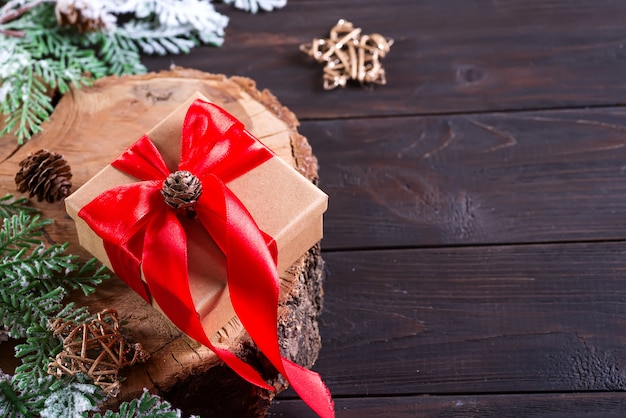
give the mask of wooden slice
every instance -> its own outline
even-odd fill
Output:
[[[198,91],[242,121],[247,129],[296,169],[312,181],[317,181],[317,164],[306,139],[297,132],[298,120],[271,93],[258,91],[250,79],[209,74],[189,69],[175,68],[170,71],[137,76],[111,77],[99,80],[91,87],[71,91],[61,99],[42,134],[36,136],[22,147],[18,147],[12,138],[2,138],[0,145],[0,194],[16,193],[14,179],[20,161],[30,153],[43,148],[63,154],[72,168],[74,189],[78,188],[194,92]],[[113,407],[121,401],[139,396],[144,388],[161,395],[188,414],[200,414],[204,416],[263,416],[275,394],[253,387],[224,366],[211,351],[185,336],[165,318],[127,287],[121,280],[114,277],[99,287],[94,296],[74,296],[78,303],[88,306],[92,313],[104,308],[115,308],[126,323],[128,334],[152,355],[147,363],[133,366],[122,372],[126,379],[117,398],[108,401],[107,407]],[[296,262],[281,278],[281,293],[279,311],[279,337],[283,355],[304,366],[311,367],[316,359],[321,345],[316,319],[321,307],[323,264],[317,245]],[[279,392],[286,388],[285,382],[258,352],[237,318],[233,318],[212,339],[228,348],[258,369]],[[78,246],[74,222],[66,215],[63,202],[52,204],[33,202],[41,211],[44,217],[54,219],[55,223],[45,231],[51,242],[70,242],[69,251],[86,259],[91,256]]]

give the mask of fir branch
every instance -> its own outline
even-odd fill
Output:
[[[49,247],[40,244],[33,248],[22,248],[10,256],[5,257],[0,267],[6,278],[20,284],[24,288],[31,286],[37,286],[41,291],[48,292],[60,287],[70,290],[80,289],[86,295],[93,293],[95,287],[108,277],[105,266],[99,265],[95,257],[83,264],[78,263],[79,257],[75,255],[64,254],[68,246],[67,242],[63,245],[55,244]]]
[[[33,214],[38,212],[39,210],[29,205],[29,201],[26,197],[16,198],[12,194],[8,194],[0,198],[0,218],[6,218],[23,212],[27,214]]]
[[[171,404],[154,395],[149,394],[144,388],[144,392],[140,398],[120,404],[119,412],[107,411],[103,416],[99,413],[94,414],[92,418],[139,418],[143,417],[158,418],[181,418],[181,411],[177,409],[172,409]]]
[[[13,278],[3,278],[0,282],[0,318],[10,337],[15,338],[27,338],[31,324],[37,324],[45,329],[51,321],[57,318],[61,318],[67,321],[82,322],[91,318],[85,307],[75,309],[73,303],[62,303],[68,292],[62,287],[58,287],[46,292],[41,289],[46,287],[45,280],[36,281],[26,278],[16,282]]]
[[[197,43],[194,37],[190,36],[193,28],[189,26],[161,29],[152,25],[145,23],[130,22],[117,31],[117,35],[125,38],[135,43],[143,53],[152,55],[153,54],[159,55],[188,53]]]
[[[80,86],[91,84],[92,78],[104,76],[108,74],[104,65],[90,49],[81,48],[80,35],[66,30],[58,26],[54,13],[54,5],[50,2],[43,2],[21,14],[0,27],[4,31],[19,31],[24,35],[21,39],[7,38],[6,50],[0,52],[0,96],[2,100],[0,108],[6,116],[0,135],[11,134],[16,136],[20,144],[42,130],[40,124],[48,119],[53,109],[51,98],[52,89],[58,88],[61,93],[67,92],[70,85]]]
[[[110,12],[117,14],[134,14],[136,22],[148,23],[154,27],[164,30],[175,28],[191,28],[195,35],[212,33],[219,38],[223,38],[225,28],[228,23],[228,18],[217,12],[211,2],[203,0],[123,0],[117,3],[113,2],[109,4]],[[220,41],[217,45],[222,45]]]
[[[110,73],[114,75],[133,74],[140,74],[146,72],[146,68],[141,62],[138,49],[134,42],[122,32],[117,31],[109,36],[97,35],[93,34],[94,43],[98,48],[100,52],[100,57],[107,67]]]
[[[41,380],[47,378],[47,366],[51,357],[53,357],[62,350],[62,345],[61,341],[54,337],[47,328],[43,328],[38,325],[32,325],[28,330],[29,335],[25,342],[17,345],[15,348],[17,358],[21,359],[21,364],[16,367],[15,374],[13,378],[13,386],[23,393],[31,392],[31,388],[36,388]]]
[[[12,133],[17,137],[20,144],[25,140],[29,139],[33,135],[41,131],[41,123],[48,118],[53,109],[50,98],[47,94],[46,86],[38,79],[35,76],[32,66],[23,68],[23,72],[17,73],[12,77],[2,82],[13,84],[12,89],[17,90],[17,94],[22,94],[19,98],[15,97],[9,98],[3,105],[3,112],[7,117],[4,122],[5,124],[3,128],[0,132],[0,137],[8,133]]]
[[[55,277],[51,278],[51,282],[58,280],[57,285],[62,285],[73,290],[79,289],[87,296],[91,294],[95,291],[97,286],[110,277],[107,268],[101,264],[94,257],[85,263],[81,264],[73,262],[71,269],[66,269],[64,277],[59,278]],[[80,266],[77,272],[75,266]]]
[[[57,289],[39,296],[33,295],[32,286],[27,288],[23,288],[9,279],[3,279],[0,283],[1,298],[0,305],[0,318],[10,337],[15,338],[27,338],[30,327],[35,324],[45,329],[49,321],[63,308],[61,301],[66,294],[62,288]]]
[[[41,418],[76,417],[84,416],[83,414],[96,408],[98,403],[103,397],[100,390],[97,386],[87,383],[79,381],[73,381],[68,383],[57,380],[51,387],[44,401],[44,406],[39,412]]]
[[[36,324],[45,330],[50,321],[57,318],[68,320],[85,320],[88,316],[84,308],[74,309],[73,304],[63,304],[62,300],[69,290],[80,289],[87,295],[93,292],[95,288],[107,275],[104,271],[104,267],[97,267],[95,258],[84,264],[79,263],[78,256],[65,254],[68,244],[56,244],[46,247],[40,239],[43,227],[52,224],[51,220],[40,220],[39,215],[31,216],[23,212],[4,219],[0,235],[0,318],[9,335],[14,338],[27,337],[30,324]]]
[[[82,417],[85,413],[94,409],[103,398],[101,391],[98,387],[88,383],[88,379],[79,373],[74,378],[60,379],[49,376],[43,377],[27,390],[22,390],[17,387],[15,379],[5,374],[0,371],[0,416],[10,418],[31,418],[40,417],[44,418],[75,417]]]
[[[70,290],[80,289],[86,294],[93,292],[96,285],[108,276],[104,273],[104,267],[98,267],[94,258],[85,264],[79,263],[78,256],[65,254],[68,244],[46,246],[40,239],[43,227],[51,224],[52,220],[40,219],[39,215],[32,216],[23,211],[4,218],[0,232],[0,319],[9,336],[15,338],[26,338],[25,342],[16,346],[16,357],[21,359],[21,363],[16,369],[16,373],[13,379],[14,386],[22,392],[28,392],[29,388],[38,386],[40,381],[45,377],[49,358],[55,356],[62,348],[61,341],[54,336],[48,326],[51,321],[58,319],[83,323],[93,319],[85,307],[78,308],[72,303],[66,304],[62,301]],[[13,210],[25,201],[19,200],[17,205],[11,206],[11,197],[6,196],[0,200]],[[10,210],[2,213],[10,214]]]
[[[40,220],[38,213],[31,217],[28,213],[21,212],[16,215],[3,219],[2,226],[0,230],[0,252],[4,259],[16,256],[21,249],[30,247],[41,242],[39,238],[42,234],[42,228],[48,225],[52,224],[52,220],[46,219]],[[0,266],[0,273],[3,267]]]
[[[82,41],[78,35],[64,34],[61,29],[57,28],[51,30],[37,30],[30,33],[32,41],[25,49],[34,58],[33,67],[35,74],[45,80],[51,88],[58,88],[62,94],[69,90],[70,84],[79,87],[92,84],[94,78],[99,78],[108,74],[108,70],[105,64],[96,55],[92,49],[81,46]],[[68,43],[68,39],[73,40],[74,44]]]
[[[60,318],[66,321],[73,321],[79,323],[90,320],[92,317],[85,307],[75,308],[74,303],[62,303],[63,299],[67,296],[67,291],[61,286],[46,292],[41,289],[45,287],[45,280],[38,281],[23,279],[17,282],[10,278],[3,278],[0,282],[0,319],[8,335],[13,338],[28,338],[31,326],[34,324],[46,330],[49,323],[55,319]]]
[[[16,389],[13,388],[11,384],[11,377],[5,374],[4,375],[0,369],[0,395],[0,416],[9,418],[22,417],[32,417],[26,404]]]

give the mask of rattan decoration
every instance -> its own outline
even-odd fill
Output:
[[[63,375],[73,376],[79,373],[85,374],[91,378],[96,385],[100,386],[105,394],[114,397],[119,393],[120,383],[118,376],[120,369],[138,362],[145,362],[150,356],[139,343],[131,344],[127,342],[120,332],[120,323],[116,311],[112,309],[105,309],[97,314],[96,318],[87,324],[76,324],[71,321],[63,321],[58,319],[51,324],[51,328],[54,334],[63,338],[63,349],[49,365],[48,373],[59,377]]]
[[[385,71],[380,61],[389,51],[394,41],[379,34],[361,35],[361,28],[355,28],[351,22],[340,19],[336,25],[332,28],[328,39],[315,38],[311,43],[300,45],[300,50],[312,57],[318,62],[325,63],[323,81],[324,79],[324,89],[329,90],[339,87],[345,87],[348,80],[352,79],[364,84],[373,83],[383,85],[387,83]]]

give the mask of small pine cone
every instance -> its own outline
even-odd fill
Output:
[[[101,4],[90,2],[83,0],[58,0],[55,7],[55,15],[60,26],[74,26],[79,33],[99,31],[110,28],[115,19],[112,15],[108,14]]]
[[[167,204],[174,209],[191,209],[195,204],[202,193],[202,185],[198,178],[188,171],[177,171],[170,174],[163,184],[161,192]]]
[[[29,155],[19,163],[20,169],[14,178],[19,192],[28,192],[30,197],[37,196],[38,201],[46,200],[47,202],[52,203],[64,199],[69,193],[72,185],[70,180],[72,176],[71,169],[61,154],[43,149]]]

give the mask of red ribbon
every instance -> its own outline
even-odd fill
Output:
[[[319,375],[280,356],[277,333],[277,311],[279,292],[279,280],[276,264],[277,250],[273,239],[261,231],[245,207],[225,184],[273,157],[272,152],[245,130],[242,124],[222,109],[197,99],[189,108],[183,124],[181,158],[178,169],[189,171],[201,180],[203,191],[194,208],[197,214],[197,219],[208,232],[226,257],[227,277],[232,305],[242,324],[258,347],[312,410],[322,417],[334,417],[334,408],[330,393]],[[118,186],[104,192],[82,208],[79,214],[103,241],[115,273],[148,302],[151,296],[173,323],[189,336],[208,347],[244,379],[262,388],[273,390],[254,369],[227,350],[214,346],[204,331],[189,288],[186,235],[175,211],[167,206],[160,192],[164,181],[170,173],[162,157],[150,139],[144,135],[112,163],[114,167],[142,181]],[[145,281],[140,278],[142,269]]]

